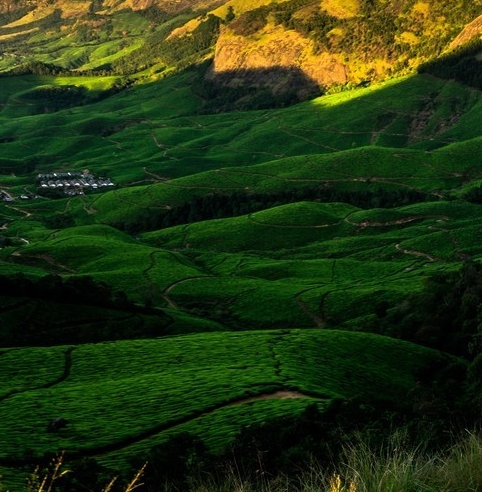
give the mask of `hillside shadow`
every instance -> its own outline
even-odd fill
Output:
[[[320,96],[322,92],[320,85],[297,67],[283,67],[279,66],[264,68],[259,68],[214,72],[210,65],[204,67],[201,78],[193,87],[194,92],[205,100],[201,111],[206,113],[239,110],[247,110],[285,107]]]

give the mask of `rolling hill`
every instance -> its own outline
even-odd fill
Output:
[[[41,459],[44,454],[57,450],[65,450],[69,458],[90,456],[111,469],[126,467],[133,456],[143,456],[153,447],[179,432],[190,432],[202,437],[213,452],[222,450],[243,426],[288,414],[296,415],[313,403],[323,409],[336,400],[347,398],[383,400],[392,405],[410,392],[422,371],[431,365],[451,362],[440,353],[411,344],[375,335],[332,331],[275,330],[271,331],[190,335],[146,341],[131,341],[92,345],[60,346],[46,350],[37,348],[7,349],[2,350],[2,380],[9,383],[2,388],[2,437],[8,445],[0,456],[0,465],[6,468],[21,468]],[[60,416],[69,423],[57,432],[48,432],[47,423]]]
[[[1,473],[7,487],[19,487],[28,468],[64,449],[69,464],[91,459],[111,473],[123,473],[157,447],[184,433],[200,438],[211,453],[223,453],[249,425],[304,415],[310,405],[326,416],[341,402],[361,408],[403,408],[407,415],[415,409],[445,425],[451,406],[463,401],[459,391],[473,390],[480,342],[477,322],[481,249],[482,99],[480,74],[480,2],[399,2],[330,0],[129,2],[112,0],[81,2],[19,0],[0,4],[0,343]],[[436,313],[454,299],[460,293],[460,314],[446,334],[428,322],[412,328],[424,302]],[[66,427],[49,433],[48,423],[62,416]]]

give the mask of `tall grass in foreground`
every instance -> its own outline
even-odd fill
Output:
[[[236,467],[231,467],[227,476],[222,481],[208,480],[194,481],[188,490],[199,492],[467,492],[482,491],[482,436],[474,433],[469,433],[447,451],[439,454],[427,453],[421,448],[411,448],[404,445],[403,437],[395,435],[387,446],[374,448],[364,441],[347,444],[338,462],[330,472],[315,464],[307,465],[307,469],[295,480],[290,477],[282,476],[274,478],[257,478],[253,480],[246,480],[236,471]]]
[[[40,471],[39,466],[35,469],[30,478],[27,479],[26,488],[26,492],[55,492],[59,491],[58,482],[61,478],[69,473],[68,469],[64,467],[64,453],[62,453],[53,459],[46,470]],[[147,464],[136,472],[131,480],[122,488],[122,492],[132,492],[142,486],[140,479],[143,474]],[[99,487],[98,492],[111,492],[117,481],[117,477],[113,477],[104,487]],[[1,491],[4,489],[0,487]]]
[[[387,446],[373,448],[365,441],[354,442],[347,444],[337,464],[329,471],[313,463],[307,463],[306,469],[296,478],[286,476],[268,477],[262,473],[262,463],[254,478],[246,478],[233,461],[219,476],[199,476],[190,480],[188,485],[180,489],[166,484],[162,489],[149,487],[142,482],[145,466],[137,472],[130,482],[116,491],[129,492],[136,490],[146,492],[205,492],[473,492],[482,491],[482,434],[468,433],[448,450],[439,454],[427,453],[421,448],[406,447],[400,435],[395,435]],[[26,492],[51,492],[61,490],[56,487],[56,482],[69,471],[64,469],[63,454],[55,460],[43,476],[36,470],[27,484]],[[115,477],[109,484],[93,492],[111,492],[116,481]]]

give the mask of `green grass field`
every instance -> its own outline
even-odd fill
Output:
[[[425,414],[437,424],[455,404],[452,400],[439,409],[441,395],[454,394],[469,362],[425,347],[383,335],[391,334],[436,347],[439,326],[413,326],[406,312],[418,314],[417,300],[431,286],[443,293],[443,277],[482,259],[482,130],[482,91],[455,81],[412,72],[410,66],[448,43],[449,32],[460,30],[475,8],[468,1],[461,19],[446,5],[449,26],[438,2],[388,6],[388,2],[299,2],[232,0],[223,5],[211,0],[199,2],[132,2],[64,2],[58,10],[48,1],[14,12],[20,2],[8,2],[0,19],[0,354],[0,490],[22,490],[25,476],[48,456],[65,450],[67,464],[90,457],[107,468],[106,475],[131,474],[133,462],[141,462],[151,449],[186,431],[202,439],[211,453],[224,453],[240,432],[282,417],[297,417],[314,404],[322,414],[340,403],[361,410],[385,408]],[[241,87],[236,78],[216,92],[210,65],[219,29],[224,43],[231,28],[256,30],[243,39],[256,41],[262,57],[272,31],[287,29],[320,51],[341,42],[337,57],[347,63],[348,85],[326,89],[324,96],[294,104],[273,94],[273,103],[256,96],[270,93],[257,78],[252,88]],[[384,45],[368,49],[355,65],[342,42],[351,42],[338,25],[354,25],[351,18],[324,18],[324,10],[356,15],[361,38]],[[405,64],[400,28],[416,31],[419,44],[408,47]],[[80,173],[77,186],[52,180],[52,173]],[[68,421],[66,427],[49,433],[48,423],[61,416]],[[460,303],[466,314],[473,310],[475,291]],[[372,82],[390,73],[383,65],[386,47],[392,78],[381,83]],[[457,294],[432,301],[434,314]],[[459,337],[464,340],[477,329],[466,323]],[[378,59],[365,77],[366,57]],[[467,370],[474,388],[477,364]],[[395,46],[387,48],[386,34],[394,33]],[[440,22],[440,47],[432,28]]]
[[[417,371],[441,356],[424,348],[368,333],[380,329],[384,313],[409,295],[421,291],[430,275],[456,271],[465,259],[481,260],[480,204],[465,201],[465,193],[481,184],[480,94],[457,83],[417,75],[381,85],[334,94],[281,109],[202,114],[203,100],[192,91],[197,72],[188,71],[166,78],[140,79],[128,88],[93,103],[97,96],[121,81],[114,77],[19,76],[14,79],[0,78],[0,190],[14,200],[0,202],[0,275],[23,274],[32,281],[51,273],[67,280],[88,276],[126,294],[139,313],[26,297],[0,295],[0,325],[6,337],[33,322],[50,327],[48,347],[2,349],[0,371],[2,410],[0,460],[6,482],[11,484],[12,467],[24,467],[45,453],[65,449],[71,457],[91,456],[112,469],[125,469],[132,456],[140,456],[177,433],[187,430],[201,437],[215,452],[220,452],[246,423],[258,423],[283,415],[298,415],[312,402],[323,410],[333,398],[370,400],[382,397],[395,402],[413,386]],[[85,171],[110,178],[116,186],[109,191],[49,199],[36,185],[37,173]],[[30,96],[43,87],[83,87],[91,101],[52,112]],[[92,52],[91,66],[114,57],[115,43]],[[70,424],[58,433],[45,432],[48,421],[62,415]],[[107,331],[110,339],[123,338],[134,340],[76,345],[82,336],[98,342]],[[462,110],[458,119],[447,126],[454,103]],[[158,308],[164,316],[142,312],[141,308]],[[276,391],[295,391],[297,398],[285,398]],[[431,114],[424,112],[428,101],[435,106]],[[144,29],[137,17],[131,29]]]
[[[111,465],[124,466],[128,454],[141,454],[173,433],[187,430],[207,437],[214,450],[220,450],[240,428],[254,418],[259,421],[279,415],[296,414],[312,402],[324,405],[333,398],[384,398],[394,401],[413,387],[416,372],[441,357],[439,353],[410,344],[374,335],[332,331],[286,331],[277,331],[201,334],[152,340],[120,342],[46,349],[11,349],[2,351],[1,380],[5,382],[3,387],[1,432],[3,444],[0,462],[17,466],[24,462],[27,452],[37,456],[53,449],[65,449],[69,455],[87,454]],[[47,422],[60,415],[69,421],[67,427],[56,433],[46,432]],[[281,390],[297,392],[297,397],[283,400],[283,393],[268,401],[267,396]],[[22,361],[12,369],[9,359]]]

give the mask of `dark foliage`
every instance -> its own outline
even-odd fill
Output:
[[[200,56],[208,52],[211,47],[214,46],[219,35],[219,28],[221,21],[218,17],[212,14],[208,14],[200,24],[193,31],[189,36],[176,37],[168,40],[166,38],[169,32],[165,32],[165,36],[158,40],[158,35],[148,39],[144,45],[127,56],[113,62],[110,68],[113,72],[122,75],[135,73],[158,63],[176,67],[178,70],[182,70],[194,64],[199,60]]]
[[[83,87],[71,86],[64,86],[60,87],[44,87],[38,88],[27,93],[22,96],[25,99],[42,103],[46,106],[46,110],[51,112],[66,108],[85,104],[90,101],[87,89]]]
[[[229,23],[233,20],[234,20],[236,16],[234,12],[234,9],[232,5],[229,5],[228,7],[226,16],[224,20],[225,23]]]
[[[31,156],[20,160],[12,159],[8,159],[0,157],[0,173],[5,174],[15,173],[16,174],[26,174],[32,172],[35,168],[38,163],[39,159],[37,156]]]
[[[407,445],[419,445],[422,438],[427,450],[438,450],[450,444],[450,434],[442,431],[455,423],[454,429],[463,430],[460,414],[447,412],[433,403],[434,393],[430,386],[458,371],[452,368],[450,360],[441,360],[437,366],[426,368],[421,376],[420,386],[416,391],[404,396],[396,406],[386,401],[334,400],[322,412],[316,404],[308,405],[301,415],[281,417],[265,422],[244,427],[235,438],[233,443],[219,455],[211,455],[202,441],[194,435],[183,433],[175,436],[165,443],[152,449],[145,458],[149,463],[145,473],[143,491],[160,490],[167,485],[173,486],[172,490],[181,491],[186,489],[191,479],[206,473],[221,478],[225,470],[234,467],[243,478],[262,481],[283,474],[293,480],[309,466],[310,462],[315,462],[328,471],[332,471],[341,458],[341,454],[347,443],[361,441],[370,444],[373,449],[383,453],[394,430],[404,428],[406,432],[405,439]],[[448,395],[444,387],[437,392],[438,401],[445,401]],[[143,465],[140,459],[132,462],[133,471]],[[464,371],[458,386],[464,389]],[[425,406],[432,411],[421,410]]]
[[[478,186],[469,190],[464,196],[465,200],[469,201],[467,202],[478,204],[482,204],[482,187]]]
[[[173,320],[161,310],[134,304],[123,291],[113,291],[111,287],[88,276],[64,279],[57,275],[48,275],[34,281],[21,274],[9,276],[5,275],[0,276],[0,295],[9,301],[4,309],[0,304],[0,333],[0,345],[5,346],[44,346],[74,343],[90,343],[111,340],[141,338],[164,335],[168,333],[168,328]],[[60,305],[71,307],[72,317],[67,320],[64,314],[57,320],[56,311]],[[9,309],[15,309],[17,314],[13,325],[8,315]],[[65,308],[60,311],[65,313]],[[5,310],[6,316],[2,316]]]
[[[328,408],[321,413],[316,405],[308,406],[299,417],[282,417],[262,424],[244,428],[238,436],[230,450],[244,476],[254,476],[260,473],[276,476],[280,473],[293,477],[305,469],[308,463],[312,460],[328,470],[340,461],[341,453],[348,442],[354,442],[360,439],[382,452],[394,430],[405,429],[407,442],[420,445],[421,438],[427,447],[438,449],[448,444],[448,434],[440,431],[450,425],[452,420],[460,418],[460,414],[432,413],[426,415],[418,413],[419,409],[414,404],[414,397],[410,394],[402,397],[397,405],[382,400],[362,401],[357,399],[347,400],[333,400]],[[443,363],[431,373],[423,387],[429,387],[447,365]],[[418,393],[417,404],[431,403],[432,393],[428,391]],[[446,398],[446,394],[440,391],[441,399]],[[463,424],[456,427],[463,430]]]
[[[15,5],[15,0],[9,2],[5,2],[6,10],[1,14],[0,21],[0,25],[7,25],[16,20],[20,19],[29,12],[29,7],[25,6],[21,7],[19,5]],[[11,7],[15,6],[15,8]]]
[[[269,14],[271,9],[269,5],[268,6],[264,6],[245,12],[233,21],[230,26],[231,28],[236,34],[244,36],[250,36],[266,26]]]
[[[55,491],[64,492],[81,492],[103,490],[112,479],[116,476],[112,470],[106,468],[98,463],[95,459],[89,458],[68,462],[68,472],[58,479],[55,484]],[[120,492],[125,490],[125,484],[123,480],[117,479],[110,490],[112,492]],[[43,461],[45,464],[45,473],[52,472],[50,463],[55,462],[56,457],[46,456]]]
[[[482,62],[477,58],[482,50],[482,41],[476,38],[450,53],[441,57],[422,64],[419,68],[419,73],[426,73],[444,79],[452,79],[467,85],[478,89],[482,89]]]
[[[48,215],[43,218],[43,222],[45,226],[51,229],[60,229],[70,227],[72,227],[76,224],[72,215],[67,213],[68,214],[58,214]],[[50,198],[65,198],[65,193],[60,190],[45,190],[48,192],[57,194],[54,196],[44,193],[43,196],[47,196]]]
[[[190,479],[201,471],[206,472],[209,467],[214,465],[214,458],[208,451],[206,446],[202,440],[193,434],[185,432],[175,435],[166,442],[155,446],[143,458],[132,461],[132,470],[140,469],[147,461],[147,466],[143,475],[141,491],[165,490],[166,483],[170,485],[169,490],[182,491],[187,490]]]
[[[172,18],[172,14],[162,9],[157,5],[152,5],[145,9],[137,10],[138,14],[144,17],[154,24],[161,24],[167,21]]]
[[[56,65],[35,60],[33,60],[17,66],[8,72],[0,74],[4,76],[29,75],[62,75],[66,72],[64,68]]]
[[[432,196],[412,189],[386,190],[378,187],[372,190],[358,191],[343,191],[331,186],[314,186],[309,187],[288,189],[276,193],[266,194],[239,192],[228,194],[214,193],[196,197],[180,206],[167,210],[148,211],[142,216],[136,218],[135,222],[116,224],[117,227],[130,233],[136,233],[155,230],[198,221],[238,216],[277,206],[306,200],[324,202],[344,202],[363,208],[369,208],[378,207],[385,208],[401,206],[424,201],[433,200]]]
[[[397,306],[387,311],[387,315],[383,320],[383,332],[389,335],[441,350],[458,356],[462,356],[470,359],[482,351],[482,264],[467,260],[460,271],[448,274],[440,274],[429,277],[426,281],[423,291],[409,296]]]

